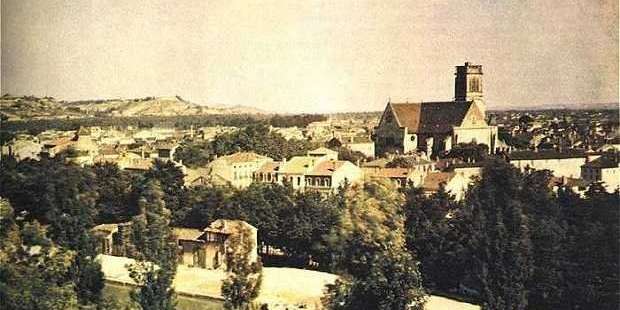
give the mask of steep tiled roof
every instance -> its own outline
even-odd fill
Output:
[[[446,133],[451,131],[453,126],[460,126],[467,113],[472,105],[472,102],[449,102],[434,102],[412,103],[389,103],[394,112],[399,125],[408,128],[409,132],[420,133]]]
[[[239,152],[233,154],[221,157],[221,158],[230,164],[234,163],[238,163],[249,162],[262,159],[267,159],[267,157],[265,156],[260,155],[253,152]]]
[[[293,174],[301,174],[305,173],[308,169],[312,169],[314,165],[318,162],[316,157],[304,156],[295,156],[290,160],[286,162],[281,165],[280,172],[284,173]]]
[[[584,165],[584,166],[594,168],[603,168],[601,169],[610,168],[617,168],[618,166],[618,161],[619,163],[617,156],[602,156],[592,161],[585,164]]]
[[[405,178],[410,174],[409,169],[405,168],[382,168],[378,169],[371,169],[367,170],[371,176],[377,177],[388,178]]]
[[[186,228],[176,227],[172,227],[172,233],[175,237],[176,239],[185,240],[197,240],[203,233],[203,231],[198,229]]]
[[[327,176],[331,175],[346,163],[346,161],[341,161],[327,160],[329,161],[324,161],[320,163],[309,173],[306,175],[321,176]]]
[[[281,162],[268,162],[264,164],[255,172],[258,173],[271,173],[279,170],[279,168],[281,164]]]
[[[432,172],[434,173],[430,173],[425,177],[424,182],[422,187],[426,190],[435,191],[439,190],[441,184],[449,182],[455,175],[455,173],[449,172]]]
[[[386,166],[390,161],[389,159],[385,158],[379,158],[372,161],[368,162],[362,164],[363,167],[375,167],[382,168]]]

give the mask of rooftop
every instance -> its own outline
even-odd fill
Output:
[[[432,102],[410,103],[388,103],[394,112],[395,117],[400,127],[407,127],[409,132],[420,133],[446,133],[451,131],[453,126],[460,126],[472,106],[473,102],[458,102],[451,101],[447,102]]]
[[[511,160],[531,160],[554,159],[582,158],[585,158],[586,156],[585,150],[577,149],[572,149],[567,151],[561,152],[553,150],[537,151],[539,152],[531,151],[515,151],[508,154],[508,158]]]
[[[405,178],[409,176],[410,172],[410,170],[406,168],[382,168],[378,169],[373,169],[367,170],[370,176],[388,178]]]
[[[452,172],[432,172],[425,177],[424,182],[422,186],[425,190],[434,191],[439,190],[442,183],[444,184],[450,181],[456,174]]]
[[[220,157],[220,159],[225,160],[228,164],[239,163],[250,162],[259,160],[268,159],[268,157],[254,153],[255,152],[240,152]]]
[[[346,164],[346,161],[340,161],[330,160],[328,161],[324,161],[318,164],[312,171],[308,173],[308,175],[319,176],[328,176],[332,175],[335,171],[339,169],[344,165]]]
[[[619,163],[618,156],[602,156],[590,162],[584,164],[583,166],[587,167],[596,168],[600,168],[604,169],[609,168],[617,168]]]

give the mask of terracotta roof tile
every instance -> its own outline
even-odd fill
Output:
[[[424,178],[424,182],[422,187],[426,190],[435,191],[439,190],[441,184],[449,182],[456,174],[452,172],[434,172],[429,174]]]
[[[346,163],[346,161],[336,161],[330,160],[328,161],[324,161],[320,163],[309,173],[306,175],[321,176],[327,176],[331,175]]]
[[[176,239],[185,240],[197,240],[203,233],[203,231],[198,229],[186,228],[176,227],[172,227],[172,233],[175,237]]]
[[[253,152],[239,152],[229,155],[227,155],[220,158],[224,160],[230,164],[234,163],[238,163],[247,162],[263,159],[267,159],[268,157],[257,154]]]
[[[443,133],[450,132],[453,126],[460,126],[463,121],[473,102],[451,102],[434,102],[412,103],[390,103],[396,117],[397,121],[401,127],[407,127],[409,132],[418,133]]]

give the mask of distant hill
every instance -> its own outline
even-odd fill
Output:
[[[227,114],[268,114],[267,112],[255,108],[237,105],[233,106],[219,105],[207,106],[194,103],[185,100],[179,96],[169,97],[150,97],[131,99],[86,100],[69,102],[65,101],[58,101],[51,97],[17,96],[5,95],[0,98],[0,111],[12,120],[27,119],[42,119],[65,118],[120,116],[125,117],[148,116],[173,116]]]

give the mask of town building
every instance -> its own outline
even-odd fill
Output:
[[[2,155],[7,155],[14,158],[18,161],[28,159],[32,159],[39,160],[39,155],[43,149],[43,145],[40,143],[36,137],[28,135],[18,135],[13,139],[5,145],[1,146]]]
[[[350,149],[351,151],[363,153],[362,154],[367,157],[375,157],[375,145],[373,140],[366,136],[350,136],[352,137],[333,138],[329,140],[326,144],[329,148],[344,147]]]
[[[181,228],[173,228],[173,234],[179,248],[179,263],[187,266],[200,268],[213,269],[226,269],[229,256],[239,250],[240,244],[234,244],[233,239],[250,244],[249,261],[254,262],[258,261],[258,252],[257,229],[253,226],[244,221],[238,220],[228,220],[220,219],[213,222],[207,227],[203,229]]]
[[[602,182],[607,191],[610,192],[620,189],[620,153],[614,153],[612,154],[606,154],[586,163],[581,166],[581,177],[586,183],[590,184],[596,182]]]
[[[342,161],[338,159],[338,153],[324,147],[319,148],[308,152],[306,156],[295,156],[288,160],[284,160],[280,162],[267,162],[254,173],[254,181],[266,183],[290,184],[296,190],[302,191],[306,189],[316,190],[326,192],[335,190],[343,184],[357,182],[363,178],[363,172],[359,167],[348,161]]]
[[[588,159],[596,158],[596,155],[588,155],[582,150],[573,150],[565,152],[560,152],[553,150],[541,151],[536,152],[532,151],[514,151],[508,154],[507,156],[510,163],[521,170],[522,172],[528,169],[543,170],[550,170],[555,177],[579,178],[581,174],[581,166],[585,164]]]
[[[348,161],[330,159],[321,162],[318,164],[309,172],[304,176],[305,180],[305,186],[306,190],[315,190],[325,192],[334,192],[341,186],[359,181],[363,178],[363,172],[359,167]]]
[[[211,183],[214,184],[223,185],[228,184],[237,188],[243,188],[249,186],[253,181],[253,177],[255,172],[266,163],[274,161],[269,157],[260,155],[252,152],[239,152],[233,154],[220,157],[208,164],[208,176]]]
[[[452,172],[432,172],[427,175],[421,187],[423,191],[426,195],[430,195],[440,190],[442,185],[447,193],[454,196],[455,200],[459,201],[463,199],[468,188],[471,183],[471,180],[466,178],[463,174]]]
[[[377,156],[387,153],[395,153],[404,154],[417,151],[423,151],[430,157],[449,150],[458,143],[469,143],[474,142],[487,145],[490,152],[494,152],[497,144],[497,127],[488,125],[486,118],[486,109],[482,89],[482,66],[466,63],[462,66],[456,66],[455,89],[455,97],[453,101],[439,102],[400,103],[388,102],[374,133],[375,147]]]

